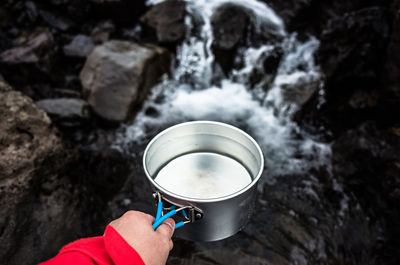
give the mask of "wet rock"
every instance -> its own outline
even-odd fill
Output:
[[[93,49],[94,48],[94,44],[91,38],[85,35],[80,34],[76,36],[75,36],[71,42],[63,47],[64,52],[67,56],[78,57],[84,57],[88,56]]]
[[[232,4],[223,4],[214,13],[211,18],[211,22],[214,39],[212,45],[212,49],[215,56],[215,59],[220,65],[226,74],[232,68],[237,49],[239,45],[244,43],[246,35],[246,30],[249,24],[249,17],[245,9],[245,8]]]
[[[8,64],[12,65],[17,64],[39,64],[39,67],[44,70],[50,65],[49,61],[54,53],[54,40],[52,35],[48,29],[38,28],[33,32],[25,36],[20,37],[13,41],[15,47],[5,51],[0,54],[0,62],[4,64]]]
[[[321,42],[317,55],[317,63],[321,65],[321,69],[325,76],[323,103],[322,105],[320,96],[314,95],[312,100],[304,108],[300,120],[307,120],[311,123],[323,123],[316,127],[328,127],[337,135],[349,128],[354,128],[360,124],[374,117],[387,124],[393,121],[391,114],[394,108],[388,108],[382,112],[389,104],[380,104],[381,99],[385,98],[382,87],[382,77],[384,77],[384,66],[386,55],[386,49],[390,35],[389,21],[384,8],[380,7],[370,7],[336,16],[327,22],[320,38]],[[393,94],[390,98],[395,98]]]
[[[378,263],[393,264],[397,264],[400,258],[397,250],[399,245],[398,240],[400,233],[400,229],[396,224],[400,217],[398,209],[400,198],[400,128],[396,127],[388,128],[382,128],[378,126],[376,122],[368,121],[355,128],[344,133],[332,146],[332,162],[334,174],[341,177],[346,186],[357,198],[361,206],[368,211],[372,221],[383,217],[381,230],[385,231],[385,236],[381,239],[378,255],[382,261]]]
[[[259,57],[254,63],[254,67],[252,71],[249,76],[249,81],[252,88],[257,84],[260,84],[266,91],[274,80],[283,54],[282,48],[276,47],[271,50],[268,50],[261,53]]]
[[[231,4],[226,4],[219,7],[212,16],[211,22],[213,29],[213,33],[214,39],[212,44],[214,49],[226,50],[230,50],[236,47],[245,35],[245,30],[249,23],[249,19],[247,14],[243,7],[238,6]]]
[[[340,17],[328,21],[325,29],[322,33],[321,40],[321,45],[318,54],[323,71],[326,75],[328,85],[334,85],[340,87],[342,91],[361,84],[371,86],[377,83],[379,73],[381,72],[380,65],[382,65],[383,59],[381,55],[383,54],[389,37],[389,27],[387,19],[384,15],[384,11],[381,8],[376,7],[345,14]]]
[[[80,99],[72,98],[58,98],[54,99],[46,99],[35,102],[39,107],[45,111],[51,117],[52,121],[60,125],[68,127],[78,126],[80,125],[90,118],[90,108],[89,104],[85,101]]]
[[[81,83],[88,97],[88,102],[99,116],[107,120],[118,122],[126,120],[132,116],[133,109],[139,105],[147,95],[151,87],[156,84],[160,76],[164,73],[168,72],[170,65],[170,55],[165,49],[155,46],[143,46],[127,41],[109,41],[102,45],[95,48],[88,58],[83,69],[80,74]]]
[[[163,2],[152,7],[145,15],[141,17],[140,21],[147,27],[155,31],[156,36],[158,43],[175,43],[179,42],[183,40],[185,36],[185,22],[184,22],[186,11],[186,5],[184,1],[174,0]]]
[[[380,129],[374,122],[370,121],[360,125],[359,127],[348,131],[339,138],[332,146],[333,154],[332,158],[333,162],[334,170],[346,180],[347,184],[353,187],[356,192],[362,196],[362,200],[373,204],[385,201],[387,196],[393,200],[400,200],[400,138],[396,128]]]
[[[115,26],[111,20],[107,20],[105,21],[100,23],[93,29],[91,33],[91,37],[95,43],[100,44],[105,42],[109,40],[110,34],[112,34],[115,30]]]
[[[297,73],[299,74],[293,75],[289,78],[283,75],[278,76],[276,80],[275,79],[276,84],[280,86],[281,90],[282,96],[285,102],[290,102],[295,104],[300,107],[309,100],[316,90],[320,84],[319,76],[314,76],[305,74],[301,72]]]

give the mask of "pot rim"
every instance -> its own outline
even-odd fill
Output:
[[[147,145],[143,155],[143,166],[146,176],[150,181],[153,186],[163,193],[171,197],[181,200],[189,202],[211,202],[209,203],[216,202],[227,200],[240,195],[244,193],[253,187],[257,183],[261,176],[264,168],[264,159],[262,151],[260,147],[256,141],[248,134],[242,130],[232,125],[220,122],[203,120],[197,121],[192,121],[180,123],[170,127],[162,131],[155,136]],[[155,141],[168,132],[179,127],[184,126],[190,125],[191,124],[211,124],[226,127],[234,130],[248,138],[253,144],[256,148],[260,157],[260,166],[258,172],[256,176],[252,181],[252,182],[240,190],[234,193],[222,197],[206,199],[197,199],[189,197],[179,195],[171,192],[167,190],[158,184],[150,175],[147,169],[146,164],[146,157],[149,149]]]

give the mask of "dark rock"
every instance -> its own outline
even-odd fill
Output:
[[[85,35],[80,34],[75,36],[71,42],[63,47],[64,52],[67,56],[78,57],[84,57],[88,56],[93,49],[94,48],[94,44],[91,38]]]
[[[36,20],[38,16],[38,11],[36,6],[34,2],[30,1],[26,1],[28,2],[25,2],[26,11],[27,15],[31,21],[32,22],[36,21]]]
[[[276,72],[279,66],[281,59],[283,55],[283,52],[281,48],[275,48],[272,52],[267,55],[269,55],[268,57],[264,59],[263,64],[264,72],[267,74],[276,74]]]
[[[306,0],[291,0],[287,1],[273,0],[262,0],[266,3],[282,18],[285,23],[286,27],[289,32],[298,32],[302,36],[313,35],[319,36],[324,29],[327,21],[334,18],[340,18],[343,14],[352,12],[366,8],[374,7],[378,6],[383,7],[389,7],[392,0],[360,0],[348,1],[344,0],[330,1]]]
[[[63,126],[69,127],[78,126],[90,118],[90,108],[89,104],[85,101],[80,99],[72,98],[58,98],[56,99],[47,99],[41,100],[36,102],[37,105],[45,111],[51,117],[52,121]]]
[[[340,137],[332,146],[333,155],[332,159],[335,172],[344,178],[349,185],[354,187],[357,192],[362,194],[363,200],[372,203],[382,201],[382,198],[375,198],[372,196],[378,196],[387,197],[400,201],[400,138],[396,128],[382,129],[378,128],[374,122],[365,122],[356,129],[350,130]]]
[[[391,31],[392,33],[387,47],[386,54],[386,61],[384,65],[384,71],[383,78],[382,82],[385,88],[380,95],[379,104],[382,108],[383,115],[386,117],[387,123],[398,123],[398,116],[392,113],[400,113],[400,88],[399,84],[400,80],[400,1],[398,0],[393,2],[391,9],[391,13],[392,27]]]
[[[377,91],[372,91],[356,90],[351,96],[349,100],[349,106],[354,109],[357,110],[361,110],[371,108],[373,108],[377,106],[378,102],[379,95],[378,95]]]
[[[112,34],[115,30],[115,26],[111,20],[107,20],[105,21],[100,23],[93,29],[91,33],[91,37],[95,43],[100,44],[105,42],[109,40],[110,34]]]
[[[52,35],[48,29],[38,28],[36,30],[18,38],[13,41],[13,47],[0,53],[0,70],[7,80],[7,81],[20,88],[29,84],[33,84],[37,82],[43,82],[48,75],[54,64],[57,48]]]
[[[249,82],[253,88],[256,84],[260,84],[264,89],[268,89],[274,80],[280,63],[282,58],[283,54],[282,48],[278,46],[270,50],[262,52],[256,62],[254,62],[254,67],[253,71],[249,74]]]
[[[131,175],[133,170],[133,165],[130,157],[123,156],[119,151],[109,148],[105,148],[98,150],[81,150],[82,163],[84,164],[85,170],[89,172],[88,176],[91,176],[83,180],[87,183],[85,185],[93,187],[94,190],[106,197],[110,198],[122,188],[129,175]]]
[[[43,20],[51,26],[58,29],[62,31],[65,31],[69,29],[73,24],[69,19],[65,18],[53,13],[44,10],[40,10],[39,13]]]
[[[214,39],[212,45],[212,49],[215,56],[215,60],[219,63],[225,73],[229,72],[233,65],[237,47],[241,42],[243,43],[246,36],[246,32],[249,22],[249,17],[244,8],[233,4],[224,4],[219,7],[211,17],[211,21]]]
[[[83,69],[80,74],[81,83],[88,97],[88,102],[99,116],[107,120],[118,122],[123,121],[131,117],[134,108],[141,104],[149,92],[151,87],[156,84],[161,75],[169,71],[170,63],[170,56],[167,50],[156,46],[143,46],[127,41],[109,41],[102,45],[95,48],[88,58]]]
[[[349,128],[353,128],[369,119],[375,119],[385,122],[391,119],[390,112],[382,115],[379,104],[382,94],[381,84],[384,73],[384,64],[386,56],[386,49],[389,38],[390,29],[387,14],[384,8],[378,7],[373,7],[343,14],[329,20],[321,34],[321,43],[317,55],[317,60],[325,77],[323,105],[319,95],[314,95],[313,99],[303,109],[299,119],[305,121],[326,123],[321,126],[327,126],[337,135]]]
[[[139,18],[146,10],[145,0],[137,0],[133,1],[129,0],[91,0],[91,9],[95,17],[102,20],[107,19],[111,20],[118,26],[131,26],[138,22]],[[83,1],[78,1],[78,6]]]
[[[155,31],[157,40],[160,43],[177,43],[183,40],[185,36],[185,24],[184,20],[186,12],[186,6],[185,1],[173,0],[171,1],[166,1],[154,6],[140,19],[143,24],[149,28]]]
[[[396,127],[388,128],[379,128],[375,122],[370,121],[360,125],[360,126],[343,134],[332,146],[332,163],[334,172],[337,176],[341,176],[346,186],[357,198],[362,208],[367,209],[368,213],[372,220],[384,217],[383,226],[385,233],[385,237],[380,244],[379,250],[382,261],[377,264],[397,264],[399,260],[399,255],[397,250],[399,246],[398,239],[400,235],[400,228],[397,224],[400,217],[398,207],[400,200],[400,128]]]
[[[39,28],[26,36],[18,37],[13,43],[16,47],[10,49],[5,51],[0,54],[0,62],[7,64],[36,64],[43,65],[42,69],[44,70],[49,64],[51,57],[54,52],[54,40],[52,35],[47,29]]]
[[[389,27],[387,19],[384,15],[384,11],[379,8],[375,8],[364,9],[356,12],[345,14],[341,17],[330,20],[322,33],[321,40],[321,45],[318,54],[319,60],[327,79],[327,86],[331,85],[341,87],[342,90],[346,90],[350,87],[356,86],[360,84],[373,85],[377,84],[378,77],[381,71],[380,66],[384,59],[381,55],[383,54],[389,37]]]
[[[213,33],[214,39],[212,44],[215,49],[225,50],[229,50],[234,49],[245,36],[245,31],[247,27],[249,22],[249,18],[247,13],[242,7],[231,4],[226,4],[219,7],[212,16],[211,22],[213,29]]]
[[[6,82],[1,74],[0,75],[0,91],[4,92],[6,91],[10,91],[11,89],[11,88],[7,82],[6,84]]]

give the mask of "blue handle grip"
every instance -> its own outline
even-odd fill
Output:
[[[183,223],[185,222],[181,221],[177,223],[176,222],[175,229],[176,229],[183,226],[185,224]]]
[[[164,215],[160,218],[155,220],[154,224],[152,226],[154,230],[156,230],[158,226],[168,218],[176,214],[176,210],[174,208],[173,210]]]
[[[158,220],[161,216],[163,207],[163,203],[161,200],[158,204],[157,208],[157,212],[156,215],[155,220]]]

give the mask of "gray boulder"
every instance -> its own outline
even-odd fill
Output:
[[[179,42],[183,40],[185,36],[185,22],[184,22],[186,11],[186,5],[184,1],[171,0],[173,1],[166,1],[152,7],[145,15],[141,17],[140,21],[146,26],[150,28],[155,31],[158,42],[163,43],[175,43]]]
[[[93,40],[89,37],[85,35],[80,34],[76,36],[75,36],[71,42],[63,47],[64,52],[67,56],[78,57],[84,57],[88,56],[93,49],[94,48],[94,44]]]
[[[57,98],[55,99],[47,99],[41,100],[36,102],[37,105],[45,111],[51,118],[54,122],[67,127],[79,125],[86,120],[90,118],[90,108],[89,104],[85,101],[81,99],[71,98]]]
[[[146,97],[151,87],[157,83],[162,74],[168,72],[170,65],[170,57],[169,53],[166,49],[155,46],[143,46],[127,41],[109,41],[102,45],[96,47],[88,57],[83,69],[80,74],[80,79],[85,93],[88,97],[88,101],[96,114],[107,120],[115,122],[120,122],[129,119],[132,115],[134,107],[142,103]]]

